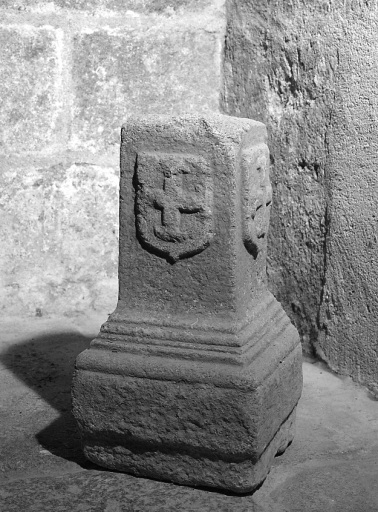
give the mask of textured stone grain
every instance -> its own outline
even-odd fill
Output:
[[[229,2],[227,35],[225,46],[225,87],[223,101],[224,109],[231,114],[261,120],[267,124],[272,162],[272,177],[274,193],[268,260],[268,273],[270,287],[298,328],[306,351],[316,350],[335,370],[348,373],[373,389],[377,390],[377,259],[374,255],[376,245],[377,221],[375,214],[377,188],[376,169],[375,121],[377,109],[375,64],[376,60],[377,1],[286,2],[278,0],[273,2],[260,1],[251,3],[233,1]]]
[[[117,296],[117,246],[118,200],[116,176],[111,169],[118,167],[118,154],[114,157],[113,148],[118,145],[121,124],[130,112],[217,109],[221,76],[221,53],[225,22],[223,0],[166,2],[132,0],[128,2],[72,0],[43,1],[27,0],[4,0],[0,5],[1,22],[0,39],[0,95],[3,101],[0,116],[0,153],[6,152],[0,172],[4,177],[2,223],[2,232],[8,241],[1,249],[4,264],[0,272],[2,287],[2,313],[8,315],[70,314],[89,308],[112,310]],[[71,195],[61,191],[73,182],[78,194]],[[97,169],[83,180],[82,162],[86,169]],[[46,189],[41,195],[42,187],[33,183],[43,178]],[[107,172],[111,183],[105,184],[103,180]]]
[[[212,0],[54,0],[50,1],[46,0],[2,0],[0,7],[10,8],[20,10],[40,11],[47,10],[71,9],[75,11],[117,11],[133,11],[143,13],[163,13],[172,14],[177,11],[188,10],[201,10],[211,4],[223,4],[225,0],[219,0],[215,2]]]
[[[150,357],[148,362],[135,355],[109,354],[105,360],[102,353],[90,350],[80,356],[77,361],[79,370],[74,377],[73,401],[75,414],[86,437],[91,444],[102,439],[111,444],[122,442],[127,445],[145,447],[164,451],[187,452],[195,458],[200,454],[210,459],[214,457],[239,463],[247,459],[255,463],[278,430],[282,422],[288,417],[295,406],[301,392],[300,367],[300,352],[298,348],[282,359],[271,372],[262,356],[244,369],[226,367],[212,362],[205,364]],[[135,376],[135,363],[140,365],[140,376],[144,372],[149,378]],[[266,347],[267,357],[273,359],[271,350]],[[120,361],[123,369],[116,368]],[[261,367],[265,370],[262,374],[258,374]],[[286,340],[280,339],[278,343],[283,344]],[[161,376],[156,379],[157,371]]]
[[[61,45],[62,32],[52,27],[34,27],[30,25],[0,26],[0,95],[1,99],[0,122],[0,152],[9,152],[40,151],[57,142],[60,131],[60,126],[62,111],[62,98],[61,69],[62,50]]]
[[[100,310],[113,309],[117,296],[117,283],[116,279],[118,226],[116,221],[118,205],[118,176],[114,169],[90,164],[61,162],[49,167],[9,164],[4,162],[0,197],[1,239],[10,241],[0,247],[0,258],[6,271],[1,278],[0,302],[4,314],[39,316],[59,313],[72,314],[92,308]]]
[[[241,497],[212,492],[208,490],[188,488],[176,485],[138,478],[129,475],[92,470],[87,472],[68,475],[63,477],[51,476],[38,480],[32,479],[9,483],[2,488],[0,496],[0,502],[5,512],[17,512],[22,509],[28,512],[41,512],[41,510],[57,510],[63,512],[175,512],[179,510],[184,512],[210,512],[216,510],[220,512],[268,512],[268,508],[256,502],[251,496]],[[278,511],[272,503],[269,512]]]
[[[94,146],[119,143],[119,129],[126,116],[132,113],[176,113],[218,110],[219,104],[222,38],[224,22],[219,15],[219,20],[210,18],[207,27],[203,20],[191,22],[182,21],[178,23],[161,20],[150,25],[136,25],[134,29],[109,31],[104,29],[76,35],[74,42],[74,65],[73,69],[76,94],[74,113],[72,146],[89,145]]]
[[[146,446],[138,446],[136,442],[131,449],[122,444],[117,446],[109,445],[103,439],[100,445],[95,440],[85,439],[85,454],[89,459],[113,469],[124,470],[137,475],[181,483],[185,485],[214,487],[240,493],[245,493],[254,490],[265,478],[276,454],[284,452],[293,439],[294,433],[295,410],[278,430],[273,438],[257,460],[247,458],[241,461],[226,460],[221,457],[207,457],[206,450],[202,449],[199,453],[187,452],[183,446],[177,451],[167,450]]]
[[[329,144],[331,172],[329,178],[330,197],[329,206],[330,225],[327,240],[325,284],[320,319],[323,332],[316,346],[319,354],[337,371],[350,375],[356,380],[369,387],[378,396],[378,259],[377,255],[378,241],[378,217],[377,198],[378,194],[376,116],[378,106],[376,56],[378,49],[375,36],[378,25],[373,13],[362,20],[360,15],[350,16],[346,41],[347,47],[340,48],[340,68],[339,85],[334,105],[332,128]]]
[[[79,356],[73,383],[73,411],[82,434],[84,453],[89,460],[108,468],[189,485],[201,485],[226,489],[241,493],[251,491],[266,478],[275,455],[284,451],[293,438],[295,415],[293,411],[301,392],[300,366],[301,356],[300,345],[294,353],[286,357],[271,375],[256,383],[256,389],[247,389],[261,369],[266,367],[266,361],[259,357],[249,366],[238,371],[211,362],[202,370],[203,365],[193,362],[172,364],[168,359],[154,359],[164,377],[161,381],[133,377],[130,365],[134,358],[129,355],[129,365],[124,360],[123,375],[115,375],[119,355],[111,354],[106,364],[101,365],[101,354],[97,354],[99,361],[88,365],[96,371],[83,371],[86,352]],[[218,372],[216,385],[198,382],[198,367],[206,380],[212,381],[211,371]],[[234,371],[234,385],[222,388],[222,382],[226,383],[228,371]],[[150,368],[144,366],[145,375],[150,375]],[[96,361],[96,351],[92,351],[92,356]],[[237,386],[238,379],[246,382]]]

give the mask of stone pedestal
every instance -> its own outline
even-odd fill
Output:
[[[89,348],[77,357],[73,386],[73,411],[80,427],[85,455],[95,463],[108,468],[189,485],[212,486],[238,492],[251,491],[265,478],[275,453],[284,451],[292,439],[295,410],[302,389],[301,350],[298,335],[280,305],[267,290],[265,270],[271,191],[268,172],[269,158],[264,125],[250,120],[213,115],[205,116],[130,118],[122,130],[121,165],[119,293],[118,306]]]

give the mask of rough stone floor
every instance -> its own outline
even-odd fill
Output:
[[[356,386],[348,379],[339,377],[329,372],[321,363],[308,361],[304,363],[304,390],[299,406],[296,438],[284,455],[277,457],[270,473],[263,485],[253,494],[240,496],[203,489],[190,488],[107,471],[86,462],[81,453],[79,438],[70,411],[70,383],[75,356],[86,347],[107,315],[99,315],[95,318],[14,320],[3,321],[1,326],[0,479],[0,512],[62,512],[66,511],[115,512],[183,511],[318,512],[378,512],[378,402],[373,400],[365,390]]]

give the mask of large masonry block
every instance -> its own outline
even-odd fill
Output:
[[[190,10],[203,11],[204,8],[210,5],[219,4],[217,5],[224,3],[224,0],[125,0],[104,0],[104,6],[108,9],[121,10],[132,10],[137,12],[160,13],[166,12],[168,13],[172,13],[178,10]]]
[[[159,13],[166,12],[171,13],[180,10],[186,9],[201,10],[210,4],[219,4],[224,2],[224,0],[55,0],[51,1],[47,0],[1,0],[0,7],[3,7],[26,10],[42,11],[47,8],[50,12],[54,8],[65,8],[83,11],[94,11],[99,10],[103,13],[109,11],[132,11],[144,13]]]
[[[86,164],[57,162],[53,165],[40,165],[31,167],[16,161],[8,167],[1,161],[2,183],[0,190],[0,239],[4,241],[0,246],[0,260],[7,270],[0,278],[0,308],[3,313],[28,315],[71,314],[86,311],[91,308],[112,311],[116,303],[117,289],[117,244],[118,174],[114,168]]]
[[[342,71],[339,75],[339,85],[333,106],[332,117],[333,126],[329,138],[329,186],[331,198],[329,205],[329,229],[327,235],[326,271],[324,282],[324,292],[319,318],[323,329],[315,346],[318,353],[336,371],[350,375],[357,381],[367,386],[378,398],[378,208],[377,204],[378,188],[378,145],[376,119],[378,104],[378,93],[376,85],[378,78],[378,70],[372,63],[372,55],[378,51],[376,35],[378,25],[376,20],[369,26],[365,20],[354,20],[350,24],[349,45],[353,44],[353,52],[349,52],[347,46],[343,47],[339,54]]]
[[[84,452],[91,461],[109,468],[186,484],[212,486],[243,492],[255,488],[266,476],[274,455],[284,450],[292,438],[295,408],[301,392],[301,349],[298,335],[279,304],[267,290],[265,279],[266,245],[271,195],[268,171],[269,156],[264,125],[250,120],[215,116],[169,118],[171,117],[131,118],[123,129],[121,159],[119,295],[118,306],[89,348],[78,357],[73,385],[73,410],[82,434]]]
[[[61,58],[61,31],[48,27],[33,27],[28,25],[12,26],[0,26],[0,95],[1,99],[0,120],[0,151],[10,151],[16,148],[18,153],[25,151],[34,151],[43,149],[48,145],[56,142],[60,132],[59,122],[62,111]]]
[[[171,20],[163,17],[149,26],[133,19],[134,29],[124,30],[103,29],[77,35],[74,42],[74,78],[76,94],[73,133],[71,143],[73,147],[81,146],[98,147],[98,145],[118,143],[119,128],[126,115],[133,113],[181,113],[187,111],[217,111],[219,107],[219,96],[221,88],[221,53],[224,34],[223,19],[209,19],[207,27],[203,27],[203,20],[198,26],[198,16],[193,19]]]

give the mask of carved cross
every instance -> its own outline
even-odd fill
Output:
[[[137,159],[137,166],[135,178],[136,190],[136,225],[138,237],[143,246],[167,258],[171,262],[202,252],[209,244],[213,236],[213,218],[212,205],[213,199],[212,170],[207,161],[201,155],[152,152],[139,152]]]
[[[181,213],[197,213],[204,210],[205,206],[204,203],[198,195],[183,190],[182,177],[182,172],[174,170],[165,172],[163,190],[155,189],[152,191],[152,199],[155,208],[162,211],[162,226],[154,227],[154,232],[157,237],[165,241],[174,242],[181,242],[187,239],[188,235],[181,230]]]

